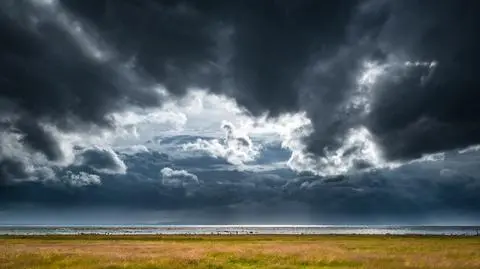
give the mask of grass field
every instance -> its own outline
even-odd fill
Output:
[[[39,269],[54,268],[137,268],[141,269],[166,268],[207,268],[211,269],[230,268],[442,268],[480,268],[480,237],[414,236],[286,236],[273,235],[173,236],[111,236],[79,235],[77,236],[0,236],[0,268],[5,269],[35,268]]]

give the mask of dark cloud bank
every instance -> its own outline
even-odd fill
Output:
[[[313,123],[314,131],[305,141],[309,153],[321,157],[329,150],[341,146],[352,128],[367,128],[387,161],[412,160],[426,154],[459,149],[480,143],[480,121],[478,61],[478,1],[390,1],[384,0],[362,1],[242,1],[66,0],[62,1],[30,0],[17,1],[5,0],[0,5],[0,135],[19,134],[26,150],[43,154],[50,161],[61,161],[65,157],[59,141],[47,126],[53,126],[62,132],[75,133],[92,127],[113,128],[111,113],[138,107],[154,107],[162,105],[163,97],[153,87],[162,83],[171,94],[182,96],[189,87],[198,86],[232,97],[252,115],[268,113],[273,117],[285,112],[305,111]],[[477,171],[457,174],[446,171],[447,179],[420,170],[406,177],[401,170],[387,174],[361,174],[351,181],[327,182],[289,189],[295,183],[263,179],[254,182],[255,188],[245,185],[247,175],[238,174],[238,183],[228,181],[221,185],[208,181],[188,196],[176,195],[184,190],[149,187],[150,167],[141,173],[136,170],[123,176],[105,175],[104,185],[68,190],[39,183],[6,184],[10,179],[25,177],[26,162],[7,153],[8,147],[2,145],[0,152],[0,199],[5,206],[13,202],[165,208],[228,205],[250,199],[254,202],[269,197],[309,204],[319,212],[348,214],[363,213],[413,212],[418,213],[434,210],[477,212],[479,201],[472,193],[478,190]],[[359,91],[358,78],[366,61],[382,67],[383,73],[369,89],[368,105],[352,106],[350,101]],[[90,162],[96,159],[114,170],[121,166],[114,157],[105,159],[94,151],[87,151],[84,156]],[[91,173],[98,172],[100,164],[90,164]],[[152,168],[157,179],[160,165]],[[141,185],[135,181],[144,177]]]
[[[153,152],[122,156],[129,168],[128,175],[102,174],[102,184],[91,184],[79,187],[69,181],[44,183],[34,181],[0,187],[0,212],[5,216],[0,223],[44,222],[49,223],[116,223],[190,223],[194,224],[269,223],[301,223],[306,224],[319,223],[346,224],[350,223],[397,224],[461,224],[478,222],[480,181],[477,164],[480,158],[476,155],[448,156],[441,162],[410,164],[395,170],[385,170],[328,179],[305,175],[297,175],[288,169],[259,172],[237,171],[217,169],[222,162],[210,157],[195,158],[195,164],[188,161],[176,161],[167,155]],[[178,177],[168,177],[169,180],[177,178],[180,183],[171,184],[159,174],[164,167],[174,170]],[[70,172],[95,173],[94,167],[70,167]],[[177,171],[194,171],[195,182],[188,178],[193,176]]]

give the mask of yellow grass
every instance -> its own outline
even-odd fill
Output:
[[[208,236],[101,236],[77,235],[79,236],[0,236],[0,269],[34,268],[38,269],[67,268],[138,268],[142,269],[165,268],[207,268],[211,269],[230,268],[393,268],[480,268],[480,237],[414,236],[282,236],[276,235]]]

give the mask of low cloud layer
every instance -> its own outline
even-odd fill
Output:
[[[14,211],[25,212],[31,209],[87,212],[118,211],[128,215],[136,211],[151,212],[143,218],[151,223],[171,220],[171,217],[182,212],[196,212],[178,219],[180,223],[190,222],[211,224],[254,223],[258,220],[277,219],[283,223],[424,223],[456,223],[478,221],[480,181],[478,174],[478,155],[446,155],[444,160],[409,164],[395,170],[385,170],[348,176],[325,178],[305,175],[299,176],[288,170],[278,169],[263,171],[244,171],[219,169],[217,159],[210,157],[195,160],[195,164],[174,160],[165,155],[144,152],[136,155],[123,155],[129,167],[127,175],[96,175],[85,167],[85,172],[67,172],[63,182],[27,182],[0,187],[1,211],[14,215]],[[172,212],[157,220],[155,212]],[[124,217],[123,222],[136,223],[137,219]],[[81,221],[83,216],[72,217],[71,222]]]

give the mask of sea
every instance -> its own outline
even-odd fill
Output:
[[[208,235],[212,234],[217,235],[255,234],[266,235],[270,234],[287,235],[399,235],[440,235],[463,236],[479,236],[480,232],[480,226],[404,226],[382,225],[312,225],[117,225],[87,226],[74,225],[64,226],[50,226],[24,225],[20,226],[12,225],[4,225],[0,227],[0,235],[71,235],[90,234],[113,235]]]

